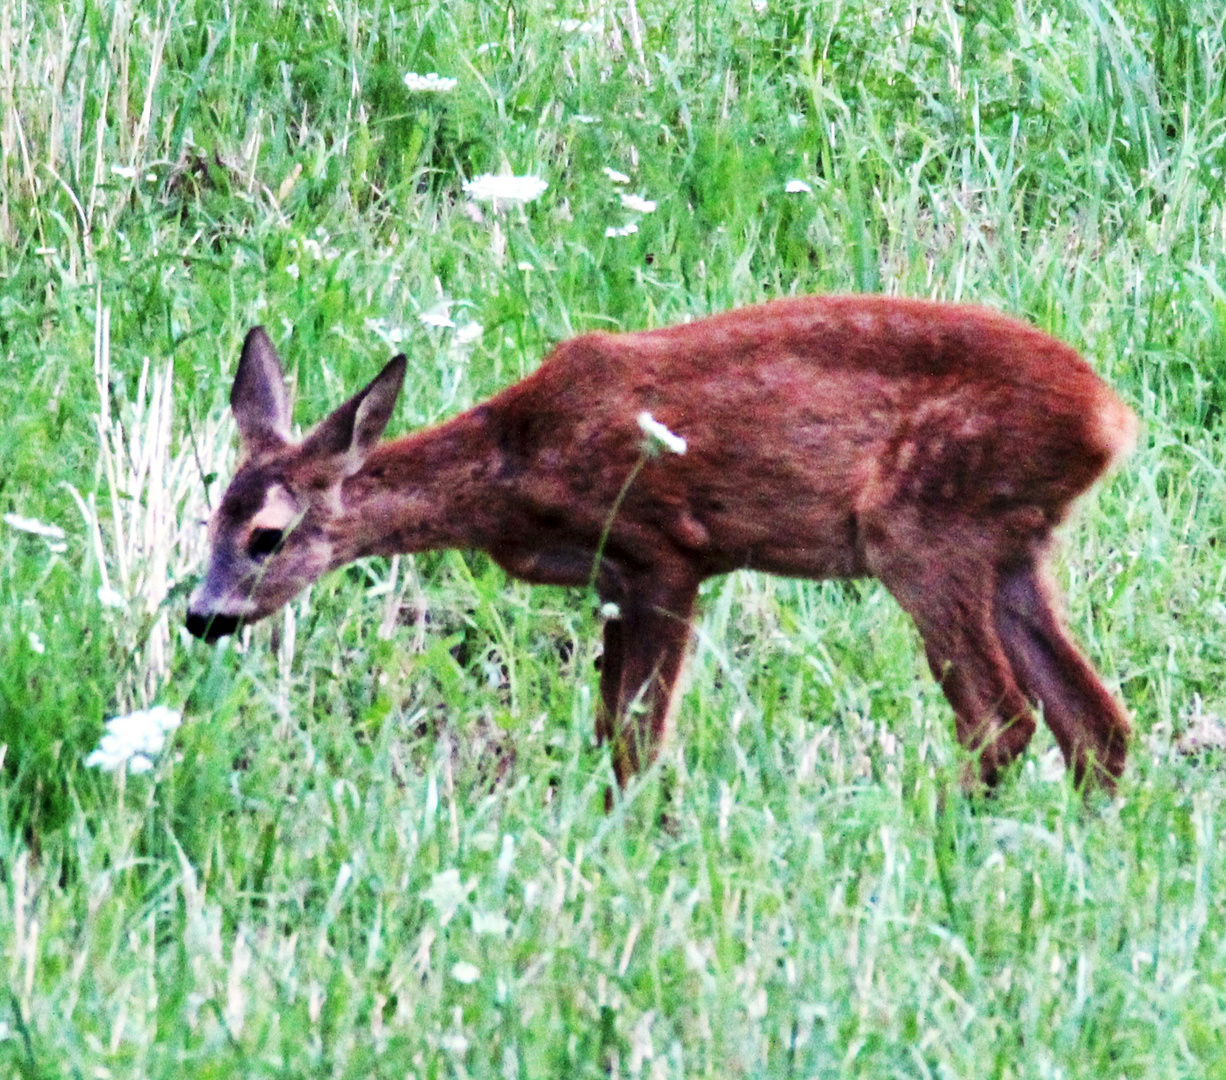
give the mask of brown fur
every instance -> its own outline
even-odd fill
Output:
[[[1030,705],[1038,702],[1079,782],[1093,765],[1095,778],[1111,788],[1124,766],[1130,724],[1061,627],[1044,570],[1053,532],[1075,499],[1132,445],[1136,418],[1072,349],[1024,323],[982,308],[865,295],[781,300],[666,329],[626,334],[590,333],[560,344],[534,374],[445,424],[379,445],[404,375],[402,356],[298,445],[290,442],[288,405],[275,352],[260,327],[248,334],[231,401],[247,453],[215,517],[209,572],[189,605],[189,627],[210,637],[273,611],[321,573],[360,556],[459,547],[486,550],[508,573],[531,582],[595,587],[620,610],[606,625],[598,735],[611,741],[621,784],[655,757],[666,731],[700,581],[741,567],[812,579],[877,576],[916,621],[930,665],[956,712],[958,740],[978,755],[980,778],[988,784],[1024,749],[1035,726]],[[685,454],[647,453],[637,418],[645,410],[689,443]]]

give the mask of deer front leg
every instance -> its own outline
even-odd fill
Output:
[[[696,584],[666,589],[658,588],[630,594],[621,607],[620,616],[605,624],[605,657],[601,681],[602,715],[597,728],[598,736],[611,738],[614,770],[619,787],[624,788],[631,778],[654,761],[673,721],[678,698],[676,692],[689,638],[690,621],[696,595]]]

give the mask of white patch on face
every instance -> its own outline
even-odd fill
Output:
[[[250,524],[252,529],[270,529],[285,530],[291,527],[299,517],[300,513],[297,503],[283,485],[273,484],[267,490],[263,506],[252,519]]]

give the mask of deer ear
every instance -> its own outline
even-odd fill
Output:
[[[346,475],[351,475],[360,469],[367,455],[380,438],[389,422],[405,376],[407,361],[402,353],[392,359],[367,387],[339,407],[314,430],[303,444],[303,453],[309,457],[342,459],[340,469]]]
[[[230,397],[231,407],[247,454],[276,449],[290,440],[290,412],[280,360],[273,345],[262,326],[256,326],[249,331],[245,340]]]

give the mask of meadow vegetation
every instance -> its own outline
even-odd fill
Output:
[[[0,12],[0,509],[0,845],[0,1077],[1202,1077],[1226,1071],[1226,779],[1221,724],[1226,636],[1226,38],[1221,0],[740,0],[418,3],[5,1]],[[586,329],[652,327],[775,296],[820,291],[876,291],[982,302],[1025,317],[1078,347],[1144,419],[1139,449],[1068,527],[1059,572],[1075,634],[1136,719],[1131,759],[1117,799],[1073,791],[1045,730],[991,800],[963,798],[951,714],[897,605],[875,583],[813,584],[737,574],[708,584],[677,737],[659,767],[606,816],[609,757],[592,742],[600,618],[594,595],[514,584],[486,559],[459,552],[361,563],[323,580],[280,616],[217,649],[186,637],[182,612],[204,551],[203,520],[234,462],[227,397],[244,331],[263,322],[286,358],[304,427],[359,387],[397,350],[411,358],[393,434],[454,414],[532,369],[555,341]],[[107,717],[157,703],[184,713],[152,772],[133,776],[85,767]],[[462,182],[500,171],[546,179],[545,194],[525,206],[471,202]],[[407,72],[455,77],[453,89],[409,89]],[[62,537],[21,529],[23,517],[59,527]]]

